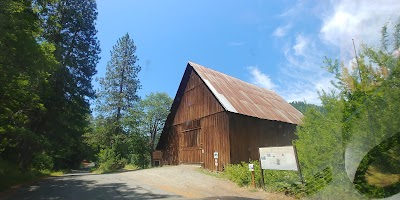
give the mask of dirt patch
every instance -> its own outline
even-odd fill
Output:
[[[124,176],[129,179],[133,179],[158,188],[165,191],[177,194],[186,198],[202,199],[207,198],[213,199],[214,197],[220,199],[245,199],[243,198],[252,199],[293,199],[282,194],[267,193],[263,191],[254,189],[242,188],[227,180],[211,176],[200,172],[197,166],[187,165],[181,165],[179,166],[167,166],[124,173]]]

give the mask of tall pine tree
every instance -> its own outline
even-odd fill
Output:
[[[127,111],[132,108],[139,101],[138,91],[141,87],[138,77],[141,67],[135,63],[139,60],[135,54],[136,52],[136,46],[128,33],[118,40],[116,45],[114,45],[111,54],[111,60],[108,62],[107,67],[106,76],[100,79],[100,90],[98,94],[98,100],[97,111],[103,116],[109,119],[113,125],[113,134],[119,134],[123,132],[124,128],[122,123],[122,119],[127,116],[128,112]]]
[[[132,161],[136,142],[141,139],[134,136],[135,130],[128,123],[129,110],[137,104],[140,98],[137,93],[141,86],[138,78],[138,74],[141,69],[136,63],[138,59],[136,55],[136,46],[133,40],[127,34],[118,40],[116,45],[113,46],[111,53],[111,59],[107,65],[105,77],[99,79],[100,87],[98,94],[96,109],[98,115],[94,121],[93,127],[93,132],[85,135],[87,143],[91,145],[95,150],[99,151],[98,158],[98,162],[102,171],[113,171],[124,166],[128,162]]]

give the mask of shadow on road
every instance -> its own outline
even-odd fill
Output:
[[[82,169],[78,169],[80,170],[70,170],[72,171],[63,175],[64,177],[69,176],[79,176],[96,175],[102,175],[102,174],[99,174],[91,173],[90,170]],[[135,170],[122,170],[120,171],[104,173],[103,174],[103,175],[106,174],[119,174],[128,172],[137,171]]]
[[[154,192],[139,185],[133,185],[129,186],[125,183],[113,183],[109,179],[110,183],[102,184],[95,180],[78,180],[74,177],[53,177],[32,185],[21,188],[11,194],[7,197],[0,198],[1,199],[167,199],[165,198],[173,199],[182,198],[176,195],[162,194],[162,191]]]
[[[216,197],[212,197],[202,198],[205,200],[218,200],[216,199],[221,200],[258,200],[260,199],[248,198],[244,197],[228,196],[220,196]]]

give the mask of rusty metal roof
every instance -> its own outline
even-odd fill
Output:
[[[300,124],[303,116],[300,112],[288,103],[281,97],[273,91],[253,85],[238,79],[189,61],[188,66],[191,66],[205,83],[213,94],[227,111],[264,119],[279,121],[294,124]]]

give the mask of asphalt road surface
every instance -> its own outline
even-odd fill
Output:
[[[0,199],[22,200],[23,199],[117,199],[227,199],[231,200],[238,199],[292,199],[280,194],[272,194],[257,190],[250,190],[246,188],[240,188],[228,181],[223,179],[204,174],[195,166],[170,166],[143,170],[106,174],[98,175],[87,173],[82,173],[67,174],[61,177],[52,177],[33,183],[26,185],[3,194]]]

